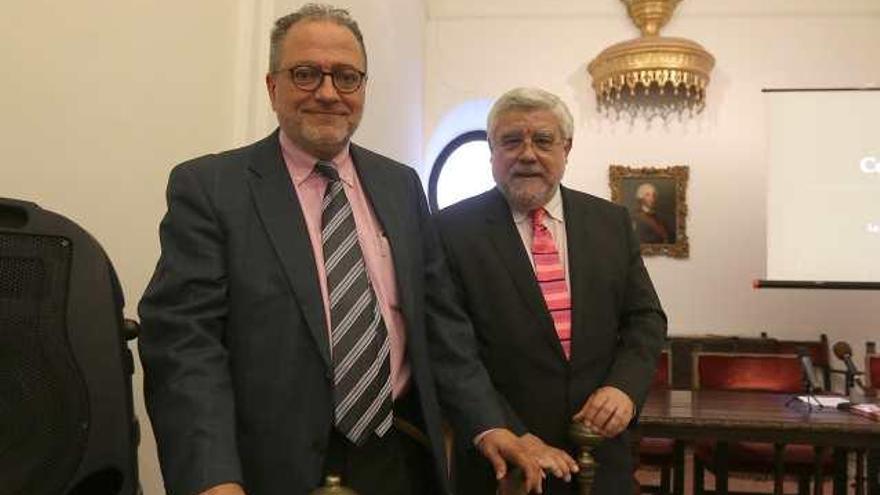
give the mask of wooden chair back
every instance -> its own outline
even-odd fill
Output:
[[[664,348],[658,358],[654,378],[651,387],[653,389],[666,389],[670,388],[671,382],[671,366],[670,351]]]
[[[694,356],[694,389],[754,391],[788,393],[799,393],[803,388],[803,374],[798,356],[794,354],[721,353],[698,352]]]
[[[875,396],[880,394],[880,354],[877,353],[875,342],[867,342],[865,358],[866,361],[865,368],[866,381],[865,386]]]
[[[807,350],[811,357],[813,364],[822,380],[822,388],[825,390],[831,390],[831,362],[829,341],[826,334],[820,334],[819,340],[776,340],[778,346],[776,352],[784,354],[798,354],[800,348]]]
[[[671,363],[670,371],[671,377],[671,389],[690,389],[694,383],[693,374],[693,355],[697,352],[742,353],[774,353],[778,346],[775,340],[766,338],[712,335],[683,335],[668,337]]]

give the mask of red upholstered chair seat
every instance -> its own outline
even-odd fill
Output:
[[[738,442],[730,444],[728,454],[728,466],[731,471],[765,473],[772,476],[774,462],[774,446],[768,443],[756,442]],[[785,446],[783,457],[785,467],[787,472],[813,473],[815,452],[813,446],[801,444],[790,444]],[[705,465],[712,465],[714,461],[714,442],[708,441],[699,441],[695,446],[695,453]],[[823,452],[821,460],[823,473],[829,475],[833,474],[833,459],[829,448]]]
[[[645,437],[640,440],[639,449],[640,456],[666,456],[673,454],[674,440],[669,438],[661,438]]]

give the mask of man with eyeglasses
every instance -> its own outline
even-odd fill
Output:
[[[579,421],[606,438],[594,454],[599,465],[592,494],[632,494],[632,465],[626,428],[633,422],[650,386],[666,331],[666,318],[640,255],[638,242],[626,209],[607,201],[560,185],[572,146],[573,119],[566,105],[557,96],[536,88],[516,88],[499,97],[488,115],[487,131],[496,188],[441,210],[435,217],[462,305],[467,308],[478,337],[479,352],[517,430],[530,432],[524,438],[541,458],[576,453],[567,433],[572,421]],[[495,494],[496,483],[487,464],[465,450],[457,451],[455,469],[459,494]],[[577,483],[549,477],[543,493],[557,495],[578,493]]]
[[[270,69],[265,82],[280,129],[251,146],[195,159],[174,168],[168,183],[168,210],[160,228],[162,254],[139,308],[143,329],[139,341],[148,411],[155,432],[164,479],[169,494],[303,495],[322,484],[325,475],[335,474],[362,495],[381,494],[450,493],[439,406],[473,449],[489,459],[499,477],[505,475],[510,460],[525,472],[528,488],[540,491],[542,472],[538,463],[525,453],[524,442],[507,429],[500,403],[477,356],[471,325],[452,297],[452,290],[416,171],[349,142],[364,109],[367,62],[361,32],[345,10],[312,3],[276,21],[271,37]]]

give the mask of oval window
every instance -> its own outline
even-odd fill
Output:
[[[434,212],[445,207],[488,190],[495,186],[491,171],[490,156],[486,132],[482,130],[476,130],[459,135],[445,146],[435,161],[430,175],[428,191],[430,206]]]

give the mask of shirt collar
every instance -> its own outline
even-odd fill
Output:
[[[298,186],[314,174],[318,174],[314,169],[318,159],[301,149],[288,138],[283,130],[279,131],[279,139],[283,157],[295,186]],[[346,143],[345,147],[336,155],[332,161],[338,172],[341,180],[349,186],[353,185],[354,168],[350,153],[350,143]]]
[[[547,217],[555,221],[564,223],[563,206],[561,196],[561,190],[559,186],[557,186],[556,190],[547,203],[543,207],[547,213]],[[529,212],[522,212],[512,209],[513,220],[518,224],[523,222],[530,221]]]

